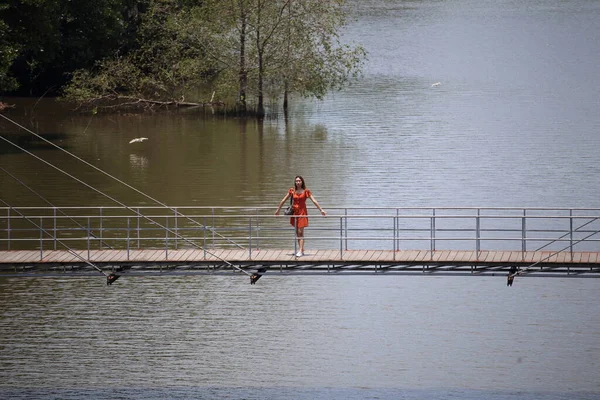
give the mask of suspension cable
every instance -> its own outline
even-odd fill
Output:
[[[596,217],[578,227],[572,231],[567,232],[558,238],[553,240],[538,248],[534,251],[539,251],[552,244],[564,238],[573,232],[577,232],[582,228],[599,219],[600,219],[600,217]]]
[[[529,273],[528,271],[537,265],[564,251],[572,246],[584,241],[597,234],[600,233],[600,231],[595,231],[583,238],[576,241],[572,244],[554,252],[543,258],[535,262],[521,270],[520,270],[513,274],[509,274],[509,277],[517,275],[521,275],[525,273]],[[554,267],[550,267],[547,269],[551,269]]]
[[[85,229],[85,227],[63,211],[59,208],[58,208],[40,194],[2,167],[0,165],[0,170],[4,171],[8,175],[33,193],[39,197],[56,210],[60,212],[60,213],[68,218],[73,222],[80,228]],[[115,249],[107,243],[101,239],[101,243],[105,246],[111,249]],[[89,234],[93,236],[95,239],[99,239],[94,233],[90,231]]]
[[[15,121],[0,113],[0,116],[15,125],[33,135],[37,138],[49,144],[88,166],[110,178],[152,201],[159,205],[172,211],[177,215],[180,215],[193,223],[205,229],[207,229],[218,236],[241,249],[245,249],[243,246],[220,234],[212,228],[208,227],[189,217],[183,214],[181,214],[176,210],[164,203],[143,192],[120,179],[99,168],[85,160],[59,146],[40,135],[25,127]],[[98,191],[99,193],[104,194]]]
[[[528,271],[537,265],[561,252],[562,252],[575,245],[583,241],[600,232],[600,231],[596,231],[585,237],[575,242],[570,244],[564,248],[560,250],[554,252],[540,260],[526,267],[522,270],[518,270],[518,271],[512,274],[509,273],[508,278],[513,277],[516,275],[520,275],[525,273],[529,273]],[[600,218],[596,217],[581,225],[572,231],[567,232],[558,238],[554,239],[540,247],[535,250],[537,252],[554,243],[555,243],[564,238],[573,232],[577,232],[582,228],[599,219]]]
[[[66,175],[94,191],[104,196],[139,216],[155,224],[163,229],[195,247],[202,250],[231,267],[240,271],[249,276],[252,274],[209,251],[203,248],[193,241],[154,220],[111,196],[97,189],[76,177],[45,160],[0,135],[0,139],[5,141],[49,166]]]
[[[46,234],[50,237],[57,241],[60,245],[64,246],[69,253],[75,256],[82,261],[95,269],[99,272],[108,277],[109,275],[100,268],[74,251],[61,240],[54,236],[44,228],[22,213],[10,206],[7,202],[0,198],[0,200],[3,204],[19,214],[19,215]]]

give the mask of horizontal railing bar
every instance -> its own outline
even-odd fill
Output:
[[[384,206],[371,206],[367,207],[328,207],[328,209],[335,210],[399,210],[501,210],[530,210],[534,211],[557,210],[563,211],[576,210],[589,210],[600,211],[600,208],[594,207],[500,207],[452,206],[404,206],[400,207]],[[250,207],[246,206],[175,206],[168,208],[160,206],[131,206],[127,207],[119,206],[58,206],[54,207],[32,206],[14,206],[8,207],[4,206],[0,207],[0,210],[19,209],[19,210],[32,209],[45,209],[49,210],[60,209],[87,209],[108,210],[117,209],[121,210],[136,209],[165,209],[171,212],[186,209],[227,210],[275,210],[274,206],[254,206]]]
[[[125,232],[129,231],[134,233],[141,232],[165,232],[165,229],[155,228],[148,228],[132,229],[112,227],[114,228],[90,229],[68,228],[56,228],[57,232],[77,233],[76,232],[89,233],[93,234],[97,232]],[[464,229],[436,229],[436,233],[476,233],[476,230]],[[371,228],[367,229],[349,229],[345,232],[395,232],[391,229],[378,228]],[[478,231],[481,233],[520,233],[520,230],[497,229],[497,230],[488,229]],[[527,233],[568,233],[571,231],[565,230],[539,230],[528,230]],[[219,228],[213,231],[221,233],[247,231],[248,233],[248,229]],[[39,232],[39,229],[27,228],[11,228],[10,232]],[[194,230],[190,229],[172,229],[173,232],[177,232],[181,236],[187,232],[195,232],[204,231],[202,228]],[[421,229],[396,229],[396,232],[430,232],[429,230]],[[262,228],[262,229],[252,230],[252,232],[267,231],[289,231],[289,229],[273,228]],[[332,229],[314,228],[312,232],[339,232],[339,230]],[[596,230],[578,230],[572,232],[575,234],[581,234],[597,232]],[[0,232],[8,232],[9,230],[0,228]],[[47,236],[50,232],[54,228],[48,228]],[[526,239],[532,239],[529,235]],[[475,237],[470,238],[475,240]],[[172,235],[173,238],[177,237]]]
[[[483,220],[501,220],[510,219],[519,220],[526,219],[530,220],[541,219],[570,220],[590,219],[588,220],[600,219],[600,215],[595,215],[591,216],[585,215],[578,216],[578,215],[569,216],[559,215],[536,215],[518,216],[496,215],[483,216],[469,215],[446,215],[442,214],[430,215],[329,215],[325,218],[340,220],[339,219],[407,219],[457,219],[472,220],[476,219]],[[39,219],[68,220],[80,218],[83,219],[100,219],[104,220],[115,219],[125,219],[129,218],[133,220],[140,218],[163,219],[167,218],[170,220],[176,219],[174,215],[152,215],[144,214],[143,216],[135,215],[128,216],[110,215],[70,215],[66,216],[60,215],[55,216],[51,215],[14,215],[0,216],[0,220],[18,220]],[[191,218],[205,219],[203,218],[218,219],[256,219],[257,215],[195,215],[183,214],[176,217],[180,219]],[[269,218],[273,219],[288,218],[288,216],[261,215],[260,218]],[[153,222],[145,220],[144,224],[152,224]],[[314,218],[318,215],[312,215]]]
[[[152,227],[129,228],[117,227],[105,227],[98,227],[83,228],[71,227],[50,227],[45,230],[49,231],[79,232],[122,232],[129,231],[133,232],[144,231],[151,232],[160,231],[164,233],[165,229]],[[402,228],[396,229],[380,227],[381,228],[348,228],[344,232],[403,232],[430,232],[430,229],[420,228]],[[224,227],[214,228],[210,230],[199,227],[195,228],[186,227],[184,228],[169,228],[173,232],[177,231],[177,233],[206,231],[208,233],[212,231],[217,232],[236,232],[243,231],[248,232],[250,228]],[[478,230],[470,228],[440,228],[435,231],[439,233],[450,232],[477,232],[486,233],[491,232],[514,233],[521,233],[520,229],[482,229]],[[526,231],[530,233],[567,233],[572,231],[561,229],[552,229],[531,229]],[[259,229],[253,228],[252,232],[267,231],[290,231],[291,228],[271,227],[263,227]],[[23,232],[40,231],[34,227],[11,227],[10,231],[15,232]],[[339,228],[316,227],[312,227],[311,232],[326,231],[335,231],[339,232]],[[583,229],[579,230],[573,230],[573,233],[590,233],[599,231],[592,229]],[[0,231],[9,231],[6,228]]]
[[[529,236],[525,239],[529,241],[540,240],[558,240],[558,238],[550,237],[545,237]],[[189,238],[191,236],[183,234],[180,230],[178,236],[173,235],[169,237],[169,240],[176,240],[179,236],[179,240],[184,237]],[[123,236],[111,236],[93,237],[95,236],[90,236],[90,240],[96,240],[109,239],[113,237],[119,238]],[[271,236],[255,234],[253,233],[252,238],[281,238],[281,236]],[[61,238],[72,238],[80,240],[87,237],[82,237],[64,234],[65,235],[56,235]],[[229,236],[226,238],[220,238],[220,240],[233,240],[241,238],[248,238],[248,236]],[[498,239],[523,239],[519,236],[505,237],[492,237]],[[325,238],[346,238],[350,239],[351,236],[328,236]],[[164,236],[139,236],[140,239],[146,237],[151,238],[162,238],[164,241]],[[127,231],[125,230],[120,231],[114,230],[104,230],[103,233],[111,232],[115,233],[118,232],[122,233]],[[436,236],[436,240],[443,240],[449,238],[448,236]],[[576,231],[577,234],[592,233],[596,231]],[[464,236],[464,238],[468,238],[468,240],[474,240],[478,238],[474,236]],[[128,237],[131,240],[138,240],[138,235]],[[12,232],[29,232],[32,230],[15,230]],[[18,237],[11,237],[11,241],[21,240]],[[485,240],[491,238],[486,236],[484,237],[479,237],[480,240]],[[397,241],[402,239],[405,237],[400,236],[396,236]],[[460,232],[464,233],[464,231],[460,231],[448,231],[445,233],[454,232],[458,233]],[[553,232],[548,231],[547,233],[563,233],[563,231],[557,232],[551,231]],[[312,235],[311,238],[315,239],[320,237]],[[218,233],[223,233],[228,231],[219,230]],[[430,236],[423,236],[423,238],[430,239]],[[568,241],[570,239],[564,238],[560,240]],[[47,233],[44,235],[48,236],[55,237]],[[595,241],[591,237],[588,241]],[[90,233],[95,234],[96,232],[92,230]],[[39,240],[39,238],[32,238],[35,240]],[[545,231],[540,231],[536,233],[541,233]],[[199,238],[203,238],[205,236],[199,236]],[[440,231],[436,231],[436,233],[440,233]],[[82,233],[89,231],[85,230]],[[387,231],[391,233],[394,231]],[[380,232],[386,232],[385,230]],[[405,238],[411,238],[410,236]],[[215,240],[219,240],[216,237]],[[143,231],[148,232],[149,230]]]
[[[132,242],[137,241],[165,241],[166,237],[136,237],[125,238],[127,237],[104,237],[100,238],[90,237],[61,237],[60,240],[65,242],[70,241],[99,241],[128,241]],[[344,236],[343,239],[355,241],[390,241],[394,240],[407,241],[427,241],[431,239],[429,236],[423,237],[398,237],[394,238],[377,236],[359,237]],[[528,237],[527,240],[533,242],[541,241],[568,242],[571,240],[567,238],[558,239],[549,237]],[[46,237],[44,238],[15,238],[10,240],[17,242],[25,242],[30,241],[35,242],[46,241],[51,242],[56,239],[52,237]],[[445,237],[443,238],[436,238],[436,241],[444,242],[447,241],[475,241],[474,237]],[[514,237],[510,238],[500,237],[479,238],[480,241],[520,241],[521,238]],[[311,236],[311,240],[340,240],[340,236]],[[286,240],[280,236],[253,236],[253,239]],[[187,236],[186,239],[202,241],[205,237],[191,237]],[[247,238],[249,237],[228,237],[228,239],[238,240]],[[169,242],[183,239],[171,237],[167,239]],[[226,243],[230,241],[223,239],[215,239],[215,242],[222,241]],[[590,239],[586,241],[593,242],[600,242],[600,239]]]

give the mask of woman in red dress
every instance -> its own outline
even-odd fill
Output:
[[[326,216],[326,212],[321,208],[309,189],[306,188],[304,178],[300,176],[295,176],[295,186],[289,189],[287,194],[281,201],[274,215],[278,215],[282,207],[291,196],[293,197],[293,209],[294,213],[290,219],[290,224],[296,228],[296,235],[298,242],[299,250],[296,254],[296,257],[300,257],[304,255],[304,229],[308,224],[308,213],[305,200],[310,199],[319,210],[323,216]]]

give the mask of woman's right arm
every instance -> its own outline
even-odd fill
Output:
[[[279,215],[280,210],[285,202],[289,199],[290,195],[289,191],[286,195],[280,202],[275,213],[275,215]]]

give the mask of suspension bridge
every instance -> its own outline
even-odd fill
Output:
[[[297,257],[297,239],[287,217],[274,217],[272,208],[206,207],[19,207],[0,207],[0,276],[79,276],[102,272],[106,274],[135,275],[215,274],[344,275],[350,274],[506,276],[514,266],[522,276],[566,277],[600,277],[600,209],[490,208],[356,208],[331,209],[327,217],[317,216],[314,211],[306,232],[307,251],[303,257]]]

